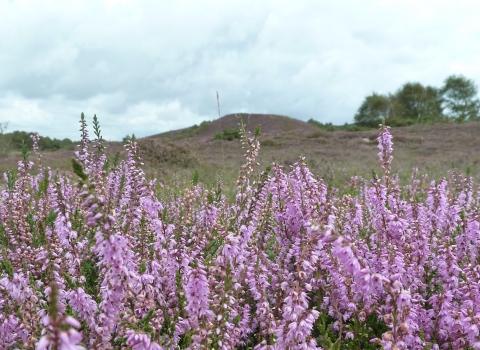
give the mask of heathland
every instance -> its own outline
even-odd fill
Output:
[[[226,185],[234,186],[238,171],[245,160],[239,139],[239,124],[241,119],[247,130],[253,132],[259,125],[261,150],[257,160],[263,169],[274,162],[288,167],[304,156],[311,172],[331,183],[332,187],[342,187],[354,176],[371,177],[372,171],[378,172],[380,168],[376,155],[378,130],[374,129],[355,131],[336,130],[331,132],[319,127],[317,123],[309,123],[285,116],[264,114],[231,114],[210,122],[206,122],[187,128],[154,135],[137,140],[147,174],[165,183],[174,182],[182,187],[187,186],[194,172],[198,172],[203,184],[214,186],[220,178]],[[398,173],[402,182],[408,180],[415,166],[421,174],[428,174],[432,179],[448,175],[449,170],[455,169],[463,173],[469,172],[477,180],[480,173],[480,122],[443,123],[411,125],[391,128],[395,150],[394,172]],[[75,148],[70,141],[65,147],[55,151],[50,147],[42,151],[44,165],[65,171],[70,170]],[[20,155],[19,149],[3,153],[0,159],[0,172],[15,168]],[[106,152],[113,159],[115,153],[123,149],[123,142],[106,142]],[[25,140],[31,143],[30,137],[25,133]]]
[[[118,143],[104,143],[98,121],[94,116],[94,138],[89,137],[87,121],[81,114],[81,140],[75,153],[66,149],[42,152],[40,136],[31,135],[32,150],[23,142],[20,151],[7,153],[1,162],[6,172],[0,203],[0,349],[125,349],[144,350],[183,349],[254,350],[309,349],[480,349],[480,193],[478,183],[478,123],[421,125],[390,129],[384,125],[375,130],[329,132],[288,117],[272,115],[231,115],[179,131]]]

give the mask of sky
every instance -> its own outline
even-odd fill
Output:
[[[220,115],[242,112],[280,114],[306,121],[311,118],[323,123],[349,124],[365,97],[372,93],[393,93],[407,81],[440,87],[448,75],[461,74],[480,84],[480,1],[407,0],[391,1],[321,0],[240,0],[217,1],[195,0],[52,1],[36,0],[28,1],[0,0],[0,123],[8,123],[7,132],[16,130],[35,131],[45,136],[79,140],[79,114],[84,112],[90,125],[94,114],[99,118],[103,135],[106,140],[119,140],[132,133],[141,137],[190,126],[219,118],[216,91],[220,95]]]

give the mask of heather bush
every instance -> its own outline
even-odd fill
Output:
[[[213,190],[202,187],[197,172],[190,186],[180,194],[158,197],[156,182],[145,179],[137,143],[132,141],[125,146],[126,160],[107,158],[98,120],[94,120],[95,138],[90,140],[83,114],[81,120],[81,143],[72,164],[74,172],[64,175],[42,166],[37,134],[32,136],[36,166],[25,148],[17,170],[6,173],[7,189],[3,191],[0,207],[0,349],[375,349],[437,349],[480,348],[479,327],[480,320],[479,255],[480,224],[478,190],[471,177],[452,172],[449,177],[431,181],[414,170],[409,185],[400,186],[396,175],[391,173],[392,137],[387,126],[380,126],[378,137],[378,155],[383,171],[369,180],[356,177],[341,191],[329,188],[324,181],[312,175],[303,158],[288,168],[275,164],[260,172],[256,160],[260,146],[256,136],[250,137],[241,126],[241,142],[245,152],[245,162],[239,171],[235,200],[229,201],[222,191],[223,183]],[[38,167],[37,176],[31,171],[34,166]]]
[[[179,145],[175,143],[156,138],[157,139],[152,138],[148,139],[142,139],[137,141],[138,151],[141,158],[147,161],[154,166],[164,167],[165,166],[177,166],[186,168],[194,166],[199,163],[198,161],[188,148]]]

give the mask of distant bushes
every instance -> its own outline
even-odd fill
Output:
[[[217,132],[213,137],[213,140],[226,140],[231,141],[235,139],[240,139],[240,132],[239,128],[229,128],[231,129],[226,129],[221,132]]]
[[[309,119],[307,122],[323,130],[328,131],[335,131],[337,130],[337,126],[336,126],[331,123],[324,123],[326,124],[317,121],[313,119]]]
[[[260,144],[263,147],[281,147],[281,142],[276,141],[272,139],[265,139],[261,141]]]
[[[33,142],[30,136],[34,134],[33,132],[17,131],[13,131],[15,132],[0,134],[0,144],[2,151],[19,150],[21,149],[22,143],[24,143],[32,150]],[[54,138],[46,137],[41,136],[40,140],[38,143],[40,150],[45,151],[53,151],[61,149],[74,150],[75,148],[75,142],[67,138],[62,140]]]
[[[369,126],[353,124],[349,124],[345,123],[344,125],[334,125],[331,123],[322,123],[317,121],[313,119],[309,119],[307,122],[319,128],[324,131],[330,132],[337,131],[361,131],[370,130],[373,128],[377,129],[378,125],[378,124],[374,126],[370,127]],[[314,137],[316,136],[311,136]]]

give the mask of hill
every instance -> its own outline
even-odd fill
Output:
[[[373,169],[378,173],[382,171],[377,156],[377,130],[355,131],[338,131],[328,132],[308,123],[286,117],[254,114],[246,119],[248,130],[253,131],[257,125],[261,124],[260,142],[261,146],[258,161],[262,169],[273,162],[286,166],[293,164],[301,156],[305,156],[312,171],[323,178],[332,178],[334,172],[336,181],[344,182],[354,175],[360,175],[369,178]],[[465,123],[440,123],[428,125],[422,124],[403,127],[392,127],[394,150],[393,171],[400,174],[401,179],[410,178],[413,167],[418,167],[420,172],[429,174],[429,178],[448,177],[448,171],[454,168],[464,173],[470,168],[471,175],[480,180],[480,122],[469,122]],[[233,115],[229,115],[215,121],[191,128],[153,136],[154,142],[139,139],[139,143],[144,150],[142,153],[149,159],[161,159],[169,161],[154,162],[153,167],[164,170],[168,172],[172,164],[189,164],[180,171],[176,165],[174,172],[175,176],[183,173],[189,176],[193,168],[199,169],[200,173],[213,179],[219,174],[229,174],[232,179],[244,161],[240,143],[236,140],[231,142],[212,139],[216,132],[236,126],[240,118]]]
[[[258,161],[260,171],[274,162],[287,167],[298,161],[300,156],[306,157],[310,170],[327,181],[333,181],[332,186],[342,187],[354,175],[360,175],[371,179],[372,170],[378,173],[382,171],[377,158],[377,130],[355,131],[326,131],[311,124],[283,116],[262,114],[227,115],[217,120],[183,129],[139,139],[140,156],[144,160],[147,173],[166,184],[173,179],[181,184],[188,184],[195,169],[199,171],[201,181],[214,185],[218,179],[222,179],[227,187],[234,187],[238,171],[244,162],[243,151],[239,141],[213,140],[214,135],[223,130],[237,127],[241,116],[250,131],[254,131],[257,125],[261,125],[260,141],[261,145]],[[392,171],[400,173],[400,179],[408,179],[411,175],[413,167],[418,167],[420,172],[429,174],[429,179],[449,176],[449,170],[454,168],[464,173],[469,169],[473,177],[480,181],[480,121],[466,123],[441,123],[430,125],[418,125],[391,128],[394,145]],[[53,152],[49,151],[43,152],[43,165],[70,171],[73,151],[60,150]],[[0,173],[18,167],[17,163],[21,156],[19,150],[0,154]],[[106,144],[108,156],[113,159],[114,153],[123,149],[121,142],[110,142]]]
[[[253,132],[259,124],[260,125],[262,135],[267,135],[272,136],[292,132],[303,134],[315,132],[319,129],[311,124],[303,121],[285,116],[270,114],[262,114],[238,113],[236,114],[229,114],[210,122],[206,122],[187,128],[171,131],[165,133],[153,135],[146,138],[164,138],[172,140],[177,140],[189,138],[205,141],[211,141],[217,133],[227,130],[238,128],[242,119],[247,131]]]

